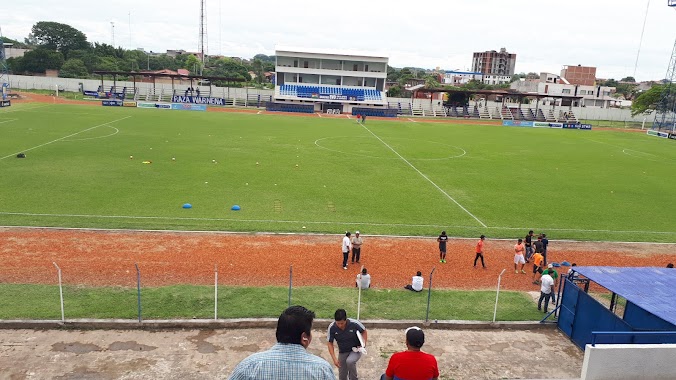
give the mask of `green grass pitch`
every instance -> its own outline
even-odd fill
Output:
[[[436,235],[444,228],[452,236],[474,237],[482,233],[490,237],[516,238],[533,229],[555,239],[676,242],[676,206],[671,200],[675,185],[676,142],[629,132],[562,130],[367,119],[365,126],[347,118],[309,117],[247,113],[212,113],[128,108],[27,104],[0,109],[0,226],[37,226],[337,233],[358,229],[367,234]],[[26,152],[26,159],[15,158],[18,152]],[[193,209],[182,209],[183,203],[192,203]],[[231,211],[234,204],[242,206],[240,211]]]

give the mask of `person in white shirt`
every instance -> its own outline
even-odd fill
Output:
[[[544,307],[544,313],[548,313],[548,306],[550,299],[554,293],[554,281],[550,274],[548,273],[542,276],[540,280],[541,282],[541,294],[538,303],[538,309],[540,312],[542,305],[542,301],[545,300]]]
[[[344,270],[347,270],[347,263],[349,254],[351,247],[351,240],[350,238],[351,234],[348,230],[343,238],[342,245],[343,261],[343,265],[342,265]]]
[[[362,289],[366,289],[370,288],[371,278],[370,274],[368,274],[367,269],[363,268],[360,274],[357,275],[356,282],[355,286],[359,287]]]
[[[418,292],[422,291],[423,287],[424,280],[420,271],[418,271],[416,275],[412,277],[412,283],[408,285],[407,285],[403,288],[413,291]]]

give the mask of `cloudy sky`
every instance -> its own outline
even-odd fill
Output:
[[[471,66],[472,52],[504,48],[517,55],[516,72],[560,72],[563,65],[596,65],[598,78],[619,78],[633,76],[646,9],[648,13],[635,77],[639,80],[661,79],[665,76],[676,36],[676,9],[669,9],[666,0],[569,0],[562,2],[547,0],[423,0],[419,1],[385,0],[342,0],[338,1],[290,0],[286,2],[264,0],[243,1],[207,0],[208,36],[208,53],[248,58],[258,53],[274,54],[275,45],[357,50],[390,56],[390,65],[465,70]],[[0,24],[4,36],[23,41],[36,21],[54,21],[68,24],[84,32],[90,41],[112,43],[111,21],[115,22],[114,37],[117,46],[163,52],[169,49],[198,50],[200,0],[117,0],[113,1],[71,0],[9,0],[3,2]]]

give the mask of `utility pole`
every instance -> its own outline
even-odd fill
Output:
[[[657,101],[655,117],[652,129],[663,130],[672,134],[676,134],[676,42],[675,40],[666,75],[662,83],[664,87],[659,101]],[[676,10],[676,0],[668,0],[668,6]]]

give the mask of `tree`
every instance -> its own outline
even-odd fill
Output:
[[[539,79],[540,77],[540,75],[534,72],[530,72],[524,77],[527,79]]]
[[[77,59],[71,58],[66,61],[61,68],[59,73],[59,77],[68,78],[88,78],[88,73],[87,68],[81,59]]]
[[[644,113],[649,113],[649,111],[654,110],[659,102],[665,87],[662,85],[656,85],[639,95],[633,102],[631,106],[631,112],[632,116]]]
[[[263,81],[264,77],[263,65],[262,61],[258,59],[254,59],[252,63],[252,70],[256,76],[255,80],[256,80],[257,83],[261,83]]]
[[[202,64],[198,58],[194,55],[191,55],[187,56],[185,61],[182,67],[194,73],[198,73],[199,74],[201,72]]]
[[[83,49],[89,48],[90,46],[84,33],[68,25],[55,22],[48,22],[42,21],[37,23],[33,26],[31,35],[34,37],[39,45],[48,49],[60,51],[64,57],[68,58],[68,52],[72,50]]]
[[[251,77],[248,73],[248,71],[246,67],[232,59],[228,58],[221,58],[213,62],[211,66],[205,70],[205,75],[212,76],[216,76],[234,78],[239,78],[247,80],[245,81],[250,81]]]
[[[636,81],[634,77],[630,76],[623,78],[619,81],[624,82],[630,82],[635,83]]]
[[[600,81],[599,84],[600,86],[613,87],[617,87],[618,83],[616,80],[611,78],[611,79],[606,80],[604,81]]]
[[[0,39],[2,42],[14,44],[13,45],[14,48],[18,48],[25,49],[29,47],[26,43],[23,43],[16,40],[11,39],[7,37],[0,37]]]
[[[60,69],[64,62],[64,57],[62,53],[43,48],[39,48],[32,51],[29,51],[24,54],[22,62],[24,71],[35,73],[43,73],[48,69]]]

